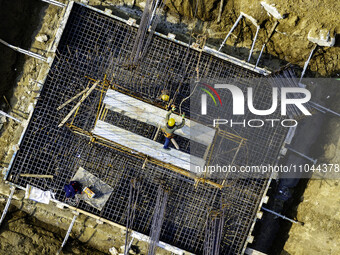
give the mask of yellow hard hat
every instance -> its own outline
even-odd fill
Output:
[[[168,122],[168,125],[171,127],[175,125],[175,120],[172,118],[170,118]]]
[[[168,100],[169,102],[169,95],[165,94],[164,93],[161,97],[162,100],[167,102]]]

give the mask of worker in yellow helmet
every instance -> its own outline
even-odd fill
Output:
[[[172,106],[172,109],[167,113],[166,118],[166,125],[164,129],[164,134],[165,138],[164,149],[168,150],[170,149],[169,146],[171,140],[174,136],[174,132],[179,129],[183,127],[185,124],[184,113],[182,116],[182,122],[178,125],[176,125],[175,119],[171,118],[170,119],[171,112],[172,114],[176,107]]]
[[[169,96],[170,95],[165,94],[161,95],[161,99],[165,102],[168,102],[169,100]]]

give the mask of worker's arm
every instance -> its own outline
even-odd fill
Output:
[[[170,116],[172,112],[172,108],[166,115],[166,124],[169,120]]]
[[[176,130],[182,128],[185,124],[185,119],[183,114],[182,117],[182,121],[178,126],[177,124],[175,128]]]
[[[171,112],[172,114],[175,109],[175,106],[173,105],[170,111],[167,113],[166,118],[166,124],[168,122],[171,114]]]

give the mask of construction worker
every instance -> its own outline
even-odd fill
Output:
[[[164,102],[168,102],[169,100],[169,95],[165,94],[161,95],[161,100]]]
[[[162,90],[160,95],[156,98],[157,103],[158,102],[165,107],[167,106],[165,105],[168,105],[170,100],[169,91],[167,90]]]
[[[183,113],[182,118],[182,122],[178,125],[176,125],[175,119],[171,118],[170,119],[171,112],[172,114],[176,107],[172,106],[172,109],[167,113],[166,118],[166,125],[163,131],[164,131],[165,141],[163,149],[170,150],[169,146],[171,139],[178,150],[178,146],[173,139],[175,131],[181,128],[185,125],[185,118],[184,120],[185,115]]]

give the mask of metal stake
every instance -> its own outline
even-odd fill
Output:
[[[228,38],[236,27],[242,18],[243,16],[241,13],[240,15],[229,32],[220,46],[219,50],[217,51],[220,51],[226,42]]]
[[[320,111],[320,110],[321,109],[327,112],[329,112],[339,117],[340,117],[340,114],[330,109],[320,105],[314,102],[310,101],[311,104],[313,108],[314,108]],[[319,109],[317,108],[321,108]]]
[[[251,57],[255,44],[258,34],[260,27],[261,26],[257,26],[256,34],[255,35],[252,45],[251,49],[248,59],[247,63],[248,62],[249,62],[251,58]]]
[[[257,67],[262,56],[263,51],[266,45],[270,39],[273,34],[275,30],[275,29],[279,23],[277,20],[273,25],[268,35],[268,36],[263,45],[259,56],[256,63],[255,68]]]
[[[54,0],[41,0],[41,1],[54,5],[62,8],[66,6],[67,5]]]
[[[11,188],[11,192],[8,199],[3,212],[0,220],[0,227],[1,225],[1,224],[5,217],[9,207],[14,194],[15,188],[13,185]]]
[[[20,123],[22,122],[18,119],[0,110],[0,115],[3,115],[16,121]]]
[[[262,54],[266,44],[263,44],[262,48],[256,63],[255,67],[256,69],[262,56]]]
[[[16,51],[24,54],[35,58],[42,61],[47,62],[48,62],[46,57],[43,56],[39,54],[26,50],[20,48],[16,46],[14,46],[8,43],[1,39],[0,38],[0,43],[5,44],[3,45],[7,46]]]
[[[317,162],[317,159],[312,159],[314,158],[309,157],[302,153],[295,150],[291,148],[286,148],[293,152],[306,159],[310,161],[314,164],[318,163]]]
[[[300,83],[304,75],[310,61],[314,52],[317,47],[317,44],[315,44],[315,45],[311,51],[311,52],[307,60],[304,65],[304,66],[299,82]]]
[[[56,254],[59,255],[66,243],[68,239],[72,229],[79,214],[78,212],[77,214],[75,214],[70,225],[65,237],[62,244],[60,248]]]
[[[265,211],[273,214],[284,219],[289,221],[293,223],[298,223],[296,224],[304,225],[304,223],[302,222],[296,221],[287,217],[276,212],[263,207],[261,209]]]

